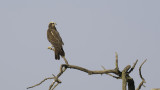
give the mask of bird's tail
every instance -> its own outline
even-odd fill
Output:
[[[55,49],[55,59],[58,60],[60,59],[59,50],[57,49]]]
[[[55,59],[58,60],[60,59],[60,55],[63,56],[65,56],[65,52],[64,52],[63,48],[56,48],[55,51]]]
[[[60,54],[61,56],[65,56],[65,51],[64,53],[63,47],[61,47]]]

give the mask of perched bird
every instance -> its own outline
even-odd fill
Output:
[[[47,37],[48,41],[52,44],[52,47],[54,47],[55,55],[55,59],[58,60],[60,59],[60,55],[63,56],[65,56],[65,53],[63,49],[62,45],[64,45],[64,44],[61,37],[60,36],[60,35],[55,26],[57,24],[53,22],[50,22],[48,28],[47,33]]]

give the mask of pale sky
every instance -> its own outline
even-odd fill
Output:
[[[69,64],[76,65],[92,70],[102,70],[101,65],[102,65],[107,69],[115,69],[115,52],[118,52],[119,58],[119,66],[121,71],[126,65],[133,65],[137,58],[139,61],[134,71],[130,75],[135,81],[136,88],[141,81],[138,73],[138,69],[141,63],[147,58],[147,62],[142,66],[142,75],[146,80],[145,89],[143,86],[141,90],[149,90],[152,88],[160,88],[159,80],[160,82],[160,64],[160,26],[160,0],[134,0],[130,1],[126,0],[0,0],[0,39],[1,43],[0,52],[0,90],[24,90],[28,87],[38,83],[46,77],[50,77],[54,74],[58,74],[60,65],[64,63],[62,59],[59,61],[54,60],[54,53],[46,48],[51,45],[50,44],[47,39],[47,34],[46,34],[49,22],[53,21],[57,23],[57,28],[64,42],[64,50]],[[59,79],[63,82],[55,88],[58,90],[121,90],[122,86],[121,80],[118,80],[106,75],[87,75],[89,74],[76,70],[68,69]],[[41,85],[29,90],[47,90],[52,82],[52,80],[49,80]]]

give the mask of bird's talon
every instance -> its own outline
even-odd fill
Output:
[[[48,49],[52,50],[52,47],[48,47]]]

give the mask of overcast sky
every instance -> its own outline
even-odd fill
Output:
[[[46,34],[49,22],[53,21],[57,23],[57,28],[64,42],[64,50],[69,64],[81,66],[93,70],[102,70],[101,65],[102,65],[107,69],[115,69],[115,52],[117,52],[119,56],[119,66],[121,71],[126,65],[133,65],[137,58],[139,61],[135,69],[131,74],[131,76],[135,81],[136,88],[141,81],[138,73],[138,69],[141,63],[147,58],[147,62],[142,66],[142,73],[146,81],[146,88],[142,87],[142,90],[149,90],[152,88],[156,88],[160,87],[159,81],[160,71],[160,33],[160,1],[158,0],[84,0],[1,0],[0,3],[0,70],[0,90],[24,90],[28,87],[38,83],[45,78],[53,75],[51,74],[58,74],[60,65],[64,63],[62,59],[59,61],[54,60],[54,52],[47,49],[50,44],[47,39],[47,34]],[[107,75],[92,75],[90,76],[86,73],[71,69],[68,69],[59,79],[63,82],[55,90],[109,90],[121,90],[122,86],[121,80],[117,80]],[[49,80],[41,85],[29,90],[48,90],[49,85],[53,82]]]

